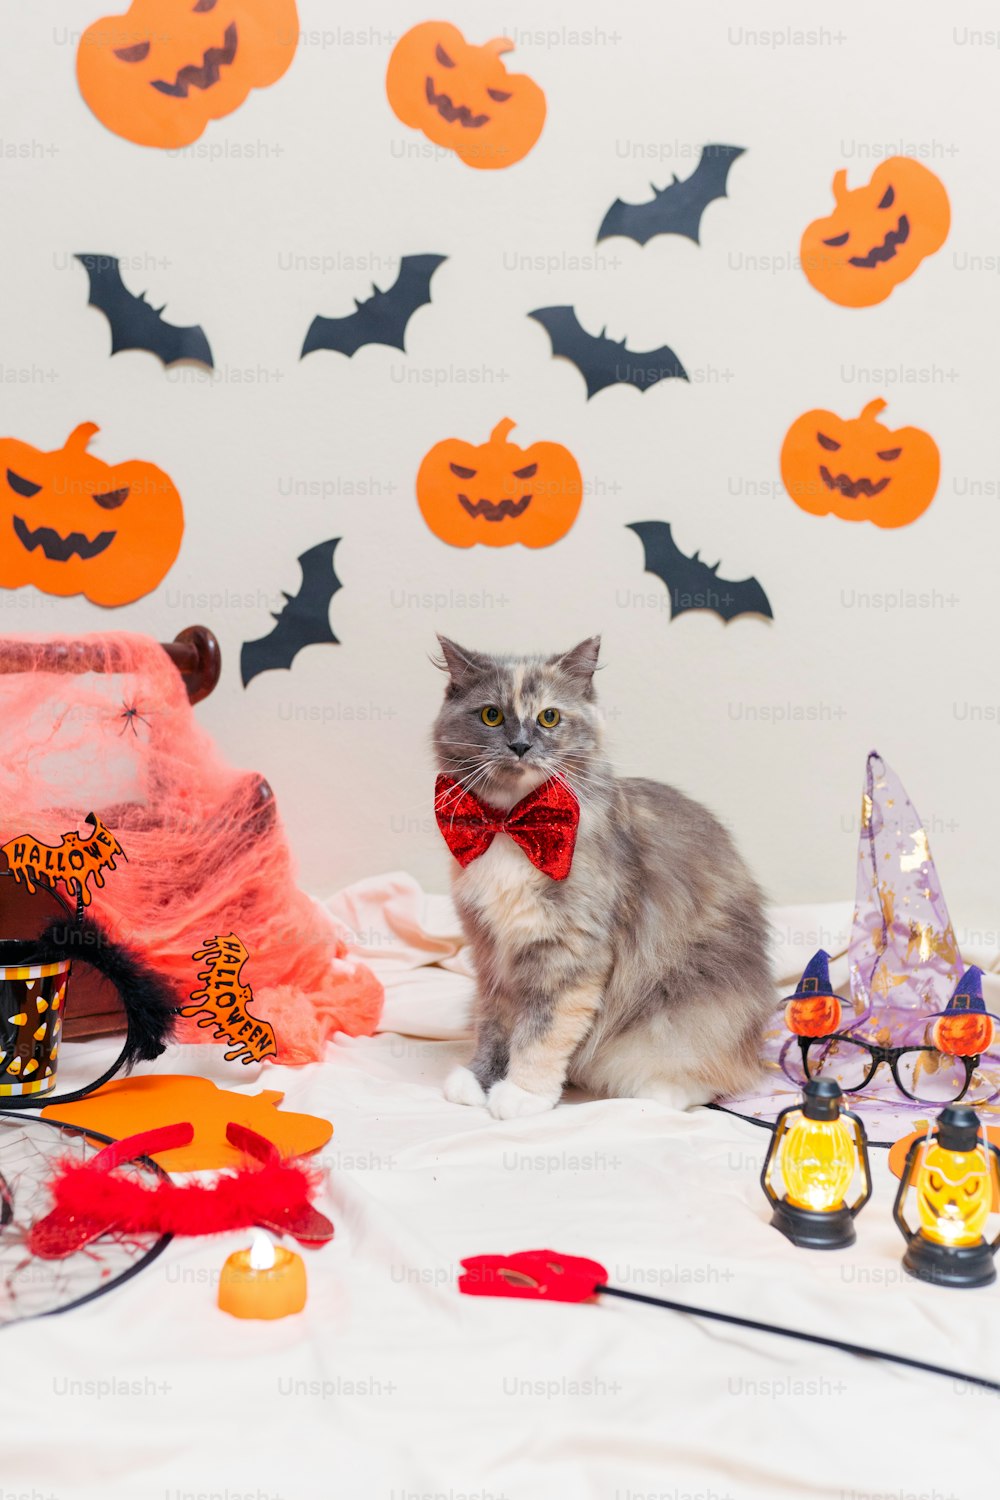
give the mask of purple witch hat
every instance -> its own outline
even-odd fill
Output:
[[[887,1030],[894,1041],[918,1019],[941,1015],[962,975],[964,968],[922,820],[897,776],[874,750],[867,759],[859,841],[855,913],[848,952],[851,994],[856,1014],[854,1025],[868,1031]]]

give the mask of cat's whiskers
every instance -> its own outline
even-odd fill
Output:
[[[550,771],[550,777],[570,793],[582,808],[584,804],[584,799],[580,792],[560,767],[553,765]]]
[[[448,791],[437,804],[437,808],[440,813],[447,814],[450,809],[452,824],[457,807],[465,795],[473,792],[474,788],[484,780],[492,768],[492,762],[480,763],[478,768],[471,771],[463,778],[455,778],[456,786]]]

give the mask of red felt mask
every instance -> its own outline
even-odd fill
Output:
[[[464,1275],[459,1278],[459,1290],[466,1295],[522,1298],[568,1302],[581,1302],[589,1299],[607,1283],[608,1271],[598,1262],[581,1257],[571,1256],[548,1250],[531,1250],[506,1255],[481,1255],[462,1260]]]

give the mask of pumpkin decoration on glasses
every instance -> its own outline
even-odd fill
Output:
[[[88,452],[88,445],[99,430],[95,423],[82,423],[71,434],[63,448],[48,453],[14,438],[0,439],[0,587],[13,589],[31,585],[46,593],[62,597],[82,594],[94,604],[114,606],[136,601],[159,584],[177,557],[185,525],[180,495],[168,475],[151,463],[133,460],[111,466]]]
[[[134,0],[124,14],[101,17],[83,32],[77,54],[77,78],[84,100],[103,125],[119,136],[141,145],[167,149],[185,147],[198,139],[210,121],[230,114],[242,104],[252,90],[272,85],[285,73],[295,53],[299,26],[295,0]]]
[[[785,1021],[788,1028],[794,1035],[809,1038],[826,1037],[838,1031],[845,1002],[833,990],[830,978],[828,953],[820,948],[812,957],[800,977],[794,993],[788,997],[785,1007]]]
[[[507,417],[494,428],[487,443],[476,446],[455,437],[437,443],[424,457],[417,475],[416,490],[421,513],[433,533],[449,545],[466,548],[479,543],[497,547],[520,543],[533,549],[548,546],[566,534],[574,523],[582,498],[582,478],[574,456],[563,445],[541,441],[523,449],[508,440],[515,423]]]
[[[995,1018],[986,1009],[982,993],[982,970],[973,965],[966,970],[950,999],[944,1012],[937,1013],[929,1029],[928,1043],[942,1053],[951,1056],[977,1058],[993,1047],[996,1034]]]
[[[403,35],[391,54],[386,79],[386,92],[393,111],[404,124],[419,130],[436,145],[453,150],[465,164],[478,169],[500,169],[521,160],[537,142],[546,116],[545,94],[529,76],[508,73],[501,55],[514,49],[514,42],[502,37],[478,46],[466,42],[460,30],[449,23],[434,21],[417,25]]]
[[[935,496],[940,476],[940,454],[933,437],[915,426],[892,430],[876,420],[888,403],[880,399],[867,403],[857,418],[845,419],[825,409],[812,409],[795,420],[785,437],[781,452],[781,477],[788,494],[801,509],[813,515],[832,515],[848,521],[868,521],[884,529],[907,525],[923,514]]]
[[[867,185],[849,191],[846,170],[837,171],[832,183],[836,207],[831,215],[809,224],[802,237],[800,253],[802,267],[810,283],[828,299],[842,306],[867,307],[884,301],[896,287],[914,273],[924,258],[942,248],[950,227],[950,207],[946,189],[934,173],[912,157],[891,157],[877,167]]]

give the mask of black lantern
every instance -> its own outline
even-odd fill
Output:
[[[784,1110],[777,1118],[772,1142],[761,1174],[761,1185],[773,1209],[772,1225],[798,1246],[826,1250],[848,1246],[856,1241],[854,1218],[870,1197],[872,1189],[865,1130],[858,1116],[842,1108],[842,1091],[832,1079],[822,1078],[806,1082],[801,1103]],[[845,1197],[859,1172],[862,1180],[860,1196],[849,1206]],[[785,1188],[780,1198],[772,1183],[776,1168]]]
[[[894,1218],[907,1243],[902,1265],[913,1276],[938,1285],[956,1287],[986,1286],[996,1279],[994,1256],[1000,1242],[1000,1234],[990,1243],[982,1234],[992,1209],[994,1195],[1000,1188],[1000,1151],[981,1137],[978,1115],[968,1106],[949,1105],[939,1114],[934,1133],[914,1142],[908,1151],[894,1207]],[[911,1186],[916,1192],[918,1227],[911,1230],[904,1217],[905,1201]]]

